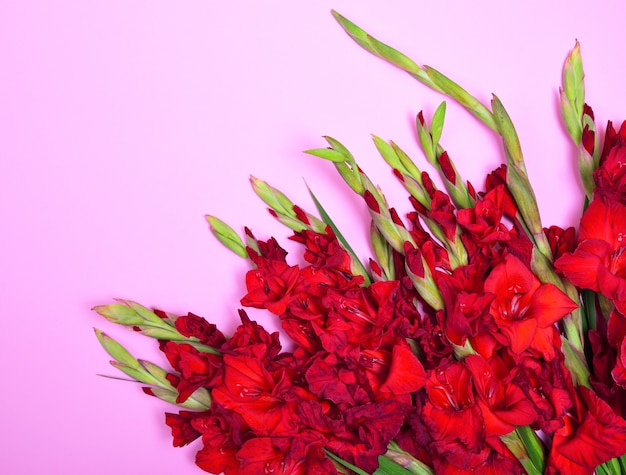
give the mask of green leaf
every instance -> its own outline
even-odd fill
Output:
[[[535,432],[528,426],[524,426],[522,427],[517,427],[516,430],[526,449],[530,459],[539,472],[542,473],[545,471],[545,455],[543,446],[541,441]]]
[[[378,460],[379,462],[379,468],[375,471],[373,475],[411,475],[411,472],[392,461],[387,458],[383,456],[379,456]]]
[[[335,235],[346,251],[350,254],[352,263],[357,267],[356,272],[364,277],[366,286],[371,282],[370,278],[363,265],[352,248],[328,214],[314,194],[311,189],[307,186],[310,195],[323,221],[331,228]]]
[[[364,471],[360,469],[354,465],[342,459],[336,455],[326,449],[323,450],[329,458],[340,465],[349,469],[356,473],[358,475],[370,475]]]

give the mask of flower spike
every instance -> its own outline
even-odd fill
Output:
[[[405,71],[413,77],[435,91],[445,94],[456,101],[491,129],[497,131],[497,126],[491,113],[483,104],[453,81],[441,73],[427,66],[421,67],[405,55],[374,38],[359,27],[335,11],[332,11],[333,16],[352,39],[363,48],[378,57],[387,61]]]

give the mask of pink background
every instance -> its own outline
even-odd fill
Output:
[[[581,41],[590,103],[600,124],[621,121],[626,115],[624,2],[611,1],[596,9],[587,1],[357,1],[188,1],[0,0],[0,249],[4,280],[0,289],[2,315],[0,414],[0,474],[194,474],[194,448],[174,449],[162,413],[174,408],[144,395],[137,385],[97,377],[98,373],[117,375],[94,337],[92,327],[101,328],[131,348],[137,356],[163,362],[153,342],[104,321],[89,308],[122,297],[175,312],[193,311],[232,331],[247,263],[218,245],[209,232],[203,214],[216,214],[238,230],[248,224],[261,239],[273,235],[283,242],[290,233],[272,220],[247,183],[250,173],[271,182],[304,207],[313,210],[303,182],[304,177],[364,258],[369,256],[364,237],[367,226],[362,204],[343,187],[331,164],[300,153],[303,149],[324,146],[321,135],[331,135],[345,143],[402,214],[409,210],[407,199],[371,143],[370,132],[395,141],[429,171],[417,147],[412,122],[421,108],[429,118],[442,97],[357,47],[336,25],[329,12],[332,7],[423,64],[429,64],[452,77],[486,103],[496,91],[516,123],[545,224],[573,225],[582,201],[573,152],[560,123],[556,101],[562,62],[577,37]],[[501,163],[500,142],[467,113],[450,104],[442,141],[462,173],[480,189],[484,173]],[[251,312],[272,329],[267,315]]]

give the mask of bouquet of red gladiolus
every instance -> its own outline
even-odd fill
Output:
[[[565,60],[560,100],[565,126],[578,151],[580,173],[586,196],[579,229],[543,228],[512,121],[496,96],[488,108],[436,69],[422,67],[334,12],[339,24],[361,47],[399,67],[424,84],[460,103],[502,138],[506,163],[488,175],[482,192],[462,180],[440,141],[446,103],[438,107],[429,123],[420,113],[416,121],[419,141],[428,162],[438,171],[446,191],[438,188],[395,143],[373,137],[378,150],[408,192],[414,211],[401,218],[340,142],[327,136],[328,147],[307,152],[332,162],[349,187],[362,197],[370,213],[373,258],[362,264],[322,206],[312,193],[320,219],[291,202],[283,193],[254,177],[251,183],[274,217],[294,231],[291,239],[302,245],[304,265],[291,265],[276,239],[260,240],[246,229],[243,239],[225,223],[209,215],[210,229],[224,245],[250,262],[242,306],[266,309],[278,318],[294,350],[282,351],[278,333],[269,333],[240,310],[241,324],[229,339],[215,325],[191,313],[179,316],[126,301],[94,308],[104,317],[157,340],[173,369],[169,370],[131,356],[122,346],[97,329],[98,339],[114,360],[111,364],[145,386],[144,392],[184,408],[165,417],[177,447],[201,438],[196,464],[213,474],[530,474],[626,474],[626,396],[626,124],[616,131],[609,121],[600,147],[592,110],[584,102],[583,70],[578,43]]]

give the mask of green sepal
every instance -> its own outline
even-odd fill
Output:
[[[441,92],[437,85],[433,84],[425,72],[412,60],[398,51],[374,38],[355,24],[335,11],[333,9],[332,13],[334,17],[347,34],[358,44],[363,48],[374,55],[389,62],[394,65],[402,69],[418,80],[434,90]]]
[[[94,328],[95,333],[98,340],[107,353],[115,360],[127,366],[127,367],[139,370],[140,366],[139,362],[120,344],[102,331],[96,328]]]
[[[345,156],[339,152],[333,149],[329,148],[318,148],[314,149],[306,150],[303,152],[326,160],[338,163],[343,163],[345,160]]]
[[[581,117],[577,115],[573,105],[572,105],[563,89],[559,89],[559,101],[562,117],[568,133],[574,143],[578,146],[581,142],[582,132]]]
[[[432,141],[435,145],[439,143],[441,138],[444,123],[446,108],[446,103],[444,100],[438,107],[433,115],[431,122],[430,132],[432,137]]]
[[[368,285],[371,283],[371,279],[363,265],[354,251],[338,228],[328,214],[310,188],[307,186],[310,195],[322,219],[332,230],[338,240],[351,257],[351,265],[354,275],[361,275],[364,279],[364,285]]]
[[[271,186],[267,183],[251,175],[250,180],[254,191],[264,202],[278,213],[295,218],[295,214],[293,210],[294,205],[289,198],[277,189]]]
[[[211,232],[218,240],[221,243],[227,248],[239,256],[247,259],[248,255],[246,250],[246,246],[240,237],[232,228],[222,221],[214,216],[206,215],[205,217],[210,227]]]
[[[424,66],[424,69],[432,82],[440,88],[443,92],[461,105],[490,128],[497,132],[498,128],[492,113],[479,101],[456,83],[432,67]]]
[[[402,150],[395,142],[391,141],[391,145],[405,169],[408,175],[415,179],[420,185],[423,185],[422,177],[422,173],[412,160],[407,153]]]
[[[186,409],[197,411],[207,411],[210,407],[210,403],[208,404],[204,401],[199,400],[195,398],[197,391],[185,401],[181,402],[176,402],[178,395],[176,391],[158,387],[151,387],[150,390],[155,397],[169,403]]]

